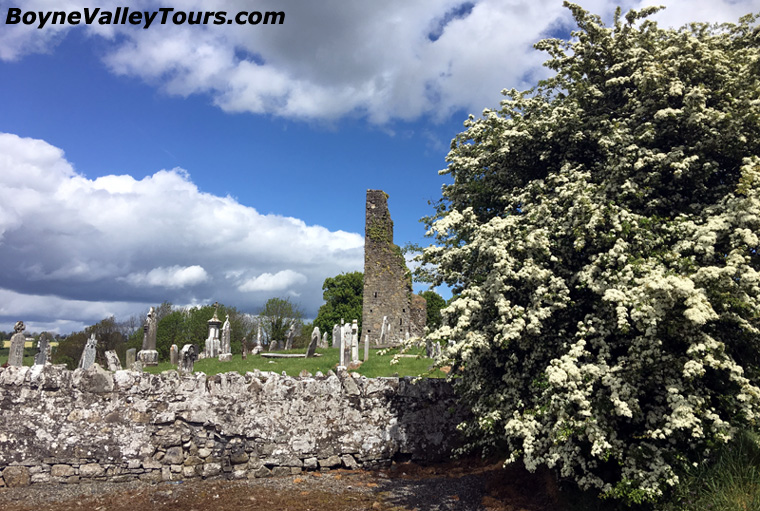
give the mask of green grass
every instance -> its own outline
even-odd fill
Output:
[[[760,435],[756,432],[745,431],[740,433],[734,442],[722,448],[717,454],[715,463],[705,467],[696,467],[685,474],[670,504],[662,509],[666,511],[741,511],[760,510]]]
[[[259,355],[254,356],[250,355],[243,361],[240,354],[233,355],[232,362],[221,362],[216,359],[205,359],[196,361],[194,365],[195,372],[202,372],[208,375],[226,372],[237,372],[241,374],[257,369],[262,371],[285,372],[290,376],[298,376],[303,369],[314,375],[318,370],[325,374],[330,370],[334,370],[339,362],[339,351],[337,348],[317,349],[317,353],[323,356],[311,358],[273,359],[266,358]],[[415,376],[424,375],[434,363],[430,358],[402,358],[398,364],[390,365],[392,359],[397,350],[389,350],[385,355],[379,355],[377,350],[371,349],[369,360],[355,371],[367,377],[394,376]],[[156,374],[177,368],[166,362],[161,362],[158,366],[146,367],[144,371]],[[445,377],[444,373],[436,371],[430,377]],[[279,353],[303,353],[303,350],[290,350]],[[412,353],[420,355],[422,349]],[[359,355],[363,357],[363,350]]]

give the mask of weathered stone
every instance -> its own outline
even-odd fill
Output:
[[[306,358],[310,358],[314,356],[317,345],[320,340],[320,333],[319,328],[315,326],[312,332],[311,339],[306,352]]]
[[[174,366],[177,366],[179,362],[179,350],[176,344],[172,344],[170,348],[170,364]]]
[[[295,337],[295,322],[292,322],[286,334],[285,349],[288,350],[292,349],[293,341]]]
[[[271,477],[273,474],[267,467],[263,466],[252,472],[254,478],[264,478]]]
[[[78,368],[85,370],[90,368],[95,362],[97,341],[93,332],[89,338],[86,343],[84,349],[80,357]]]
[[[117,352],[114,350],[105,351],[105,355],[108,369],[113,372],[121,370],[121,363],[118,356]]]
[[[184,456],[183,452],[182,447],[176,446],[175,447],[171,447],[167,450],[163,459],[164,464],[174,465],[178,465],[184,463]]]
[[[105,470],[100,464],[96,463],[91,463],[80,466],[79,471],[80,477],[89,477],[87,478],[98,477],[104,475]]]
[[[2,473],[3,478],[7,487],[23,487],[31,485],[31,476],[28,468],[23,466],[11,466],[4,469]]]
[[[194,363],[197,358],[197,349],[195,345],[185,344],[182,349],[179,356],[179,373],[183,375],[188,375],[194,373]]]
[[[387,317],[384,343],[395,344],[405,337],[405,332],[409,331],[413,336],[421,336],[424,331],[426,315],[426,304],[424,298],[413,294],[411,275],[399,247],[393,243],[393,225],[387,203],[388,195],[381,190],[367,190],[366,201],[365,234],[364,288],[363,292],[362,337],[368,335],[371,343],[380,344],[383,331],[383,318]]]
[[[341,335],[342,331],[340,326],[337,324],[335,324],[332,331],[332,347],[335,348],[340,348],[341,346]]]
[[[136,359],[136,350],[135,348],[131,348],[126,351],[126,369],[129,370],[133,370]]]
[[[23,366],[24,347],[26,340],[24,333],[25,327],[23,321],[18,321],[14,327],[15,334],[11,337],[10,348],[7,362],[9,366],[19,367]]]
[[[303,468],[306,470],[316,470],[318,467],[318,461],[316,457],[312,457],[304,459],[303,464]]]
[[[340,457],[343,464],[346,468],[351,469],[357,469],[358,465],[356,461],[353,456],[349,454],[345,454]]]
[[[95,393],[108,393],[114,391],[114,380],[112,374],[102,368],[99,364],[94,363],[86,370],[77,369],[74,373],[73,377],[74,385],[83,391]]]
[[[42,333],[38,341],[38,352],[35,357],[34,361],[34,365],[44,366],[49,363],[51,350],[50,340],[48,337],[49,334]]]
[[[220,346],[220,352],[218,356],[219,361],[223,361],[228,362],[232,360],[231,347],[231,327],[229,319],[229,314],[227,314],[226,319],[222,328],[222,334]]]
[[[51,467],[51,476],[56,477],[66,477],[71,476],[75,474],[75,469],[69,465],[61,464],[56,464]]]
[[[318,460],[319,468],[332,468],[341,466],[342,462],[341,458],[337,455],[333,455],[325,459]]]
[[[205,463],[203,467],[202,476],[207,477],[218,475],[222,472],[222,465],[219,463]]]
[[[206,358],[216,358],[219,354],[221,345],[219,336],[220,334],[220,328],[222,324],[218,317],[218,303],[214,303],[215,309],[213,317],[208,322],[208,336],[205,343],[204,354]]]

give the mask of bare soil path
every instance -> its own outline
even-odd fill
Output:
[[[386,470],[374,471],[349,471],[311,472],[289,477],[236,481],[217,479],[158,483],[105,483],[70,485],[39,485],[23,488],[0,489],[0,511],[212,511],[315,511],[319,510],[340,511],[364,510],[385,511],[544,511],[560,509],[551,484],[546,485],[544,479],[518,469],[503,469],[500,464],[465,461],[423,467],[409,463],[395,464]]]

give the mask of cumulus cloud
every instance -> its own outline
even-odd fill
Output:
[[[262,214],[232,198],[216,196],[200,191],[183,169],[161,170],[138,181],[130,176],[105,176],[91,180],[77,173],[64,156],[63,151],[43,141],[0,133],[0,250],[3,260],[0,272],[0,324],[10,325],[18,319],[39,318],[49,324],[65,319],[91,324],[109,315],[124,316],[165,300],[182,305],[219,301],[254,313],[271,296],[297,296],[306,313],[315,314],[321,302],[321,285],[326,277],[363,268],[363,235],[331,230],[288,217]]]
[[[327,120],[347,115],[362,115],[379,124],[395,119],[412,120],[424,115],[442,118],[460,108],[477,114],[485,107],[497,107],[501,88],[527,88],[546,73],[541,64],[546,56],[532,49],[532,44],[561,27],[571,28],[570,16],[560,0],[505,1],[501,0],[454,0],[359,2],[332,0],[294,4],[263,0],[255,4],[256,10],[285,12],[284,25],[156,25],[144,30],[122,25],[52,26],[40,30],[23,26],[6,26],[0,36],[0,58],[11,60],[32,52],[51,51],[69,30],[77,29],[110,42],[104,53],[105,64],[115,73],[145,80],[174,95],[206,94],[224,111],[275,115],[289,118]],[[655,18],[667,26],[680,26],[689,21],[731,21],[758,8],[757,0],[651,0],[669,7]],[[232,14],[253,9],[245,0],[203,2],[196,0],[174,0],[172,8],[185,11],[212,10]],[[93,6],[80,1],[31,0],[24,3],[24,10],[70,10]],[[603,0],[587,0],[583,6],[609,20],[618,2]],[[154,0],[131,2],[131,8],[154,11],[166,5]],[[102,9],[114,9],[119,2],[97,2]],[[625,6],[637,8],[653,2],[627,1]]]
[[[153,269],[147,272],[140,272],[132,273],[122,279],[134,286],[144,286],[161,287],[173,289],[196,285],[208,281],[209,277],[204,268],[198,265],[182,267],[176,265],[167,268],[161,267]]]

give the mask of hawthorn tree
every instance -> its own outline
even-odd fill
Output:
[[[731,440],[739,429],[756,425],[760,408],[760,263],[760,36],[755,15],[742,18],[737,24],[692,24],[679,30],[664,30],[647,18],[656,7],[617,15],[611,28],[575,4],[567,4],[579,26],[569,41],[548,38],[535,46],[550,55],[545,65],[556,73],[529,91],[505,90],[501,107],[465,121],[466,130],[453,140],[445,173],[452,177],[427,224],[436,244],[425,249],[422,260],[433,265],[432,283],[451,285],[456,297],[443,312],[443,325],[430,336],[455,341],[447,353],[462,400],[472,406],[473,417],[461,426],[473,448],[504,453],[508,462],[522,460],[530,471],[544,465],[605,496],[636,502],[656,500],[677,483],[681,467],[707,459],[714,448]]]

